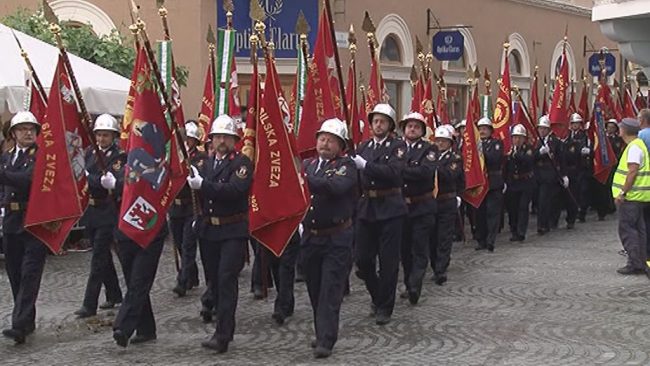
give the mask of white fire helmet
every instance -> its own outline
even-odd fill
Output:
[[[111,131],[116,133],[120,133],[120,127],[118,122],[116,118],[109,114],[102,114],[96,118],[93,128],[93,132],[102,131]]]
[[[39,132],[41,127],[35,116],[31,112],[27,111],[20,111],[12,118],[10,123],[9,132],[16,126],[20,124],[31,124],[35,125],[37,132]]]
[[[346,144],[348,133],[346,124],[338,118],[333,118],[324,121],[321,126],[319,130],[317,131],[316,136],[324,132],[332,134],[340,138],[344,147]]]
[[[518,124],[513,127],[511,135],[514,136],[520,136],[527,137],[527,132],[525,127],[521,124]]]
[[[460,121],[455,127],[457,129],[459,129],[463,127],[466,127],[466,123],[467,123],[466,119],[464,119]]]
[[[368,115],[368,120],[371,125],[374,114],[381,114],[389,118],[391,122],[391,129],[395,129],[395,124],[396,114],[395,110],[388,104],[384,103],[380,103],[375,106],[372,111]]]
[[[188,120],[185,124],[185,128],[186,136],[189,138],[194,138],[200,141],[201,141],[200,133],[198,125],[195,120]]]
[[[548,115],[544,115],[540,117],[538,121],[537,127],[545,127],[549,128],[551,127],[551,123]]]
[[[400,127],[403,131],[405,129],[406,125],[409,121],[416,121],[421,123],[423,131],[424,133],[426,130],[426,123],[425,118],[421,113],[417,112],[411,112],[411,113],[404,115],[402,120],[400,122]]]
[[[447,125],[443,125],[436,128],[435,133],[435,138],[444,138],[453,141],[453,133],[446,127],[445,126]]]
[[[480,118],[477,124],[477,127],[486,126],[493,128],[493,124],[491,120],[487,117]]]
[[[612,118],[613,119],[609,119],[606,123],[606,124],[610,124],[611,123],[618,127],[618,124],[617,120]]]
[[[583,119],[581,115],[577,113],[572,113],[570,117],[570,123],[582,123],[583,121]]]
[[[236,121],[231,117],[225,114],[224,114],[217,117],[212,123],[209,135],[211,137],[216,134],[221,134],[233,136],[239,139],[239,134],[238,136],[237,130]]]

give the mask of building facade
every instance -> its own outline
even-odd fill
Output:
[[[366,35],[361,28],[365,10],[369,12],[376,27],[376,37],[380,46],[381,70],[393,105],[400,114],[408,112],[411,93],[409,78],[412,65],[418,63],[415,47],[415,37],[419,38],[427,51],[435,33],[441,28],[457,27],[464,37],[462,57],[457,61],[433,62],[433,71],[443,70],[448,87],[449,111],[451,118],[463,119],[467,95],[467,69],[477,67],[491,71],[493,82],[500,75],[504,62],[503,44],[506,40],[511,44],[510,66],[513,82],[528,96],[531,77],[537,65],[539,69],[540,89],[544,75],[551,81],[562,53],[564,33],[568,30],[567,53],[571,78],[579,80],[582,68],[586,68],[590,50],[602,47],[614,48],[615,43],[603,36],[598,25],[592,22],[592,0],[454,0],[432,1],[417,0],[391,1],[331,0],[342,62],[345,75],[350,58],[347,46],[347,35],[350,24],[354,24],[358,41],[357,64],[361,77],[367,84],[370,64]],[[205,38],[209,26],[224,18],[221,0],[168,0],[166,4],[177,63],[190,69],[188,85],[182,92],[186,116],[195,116],[199,111],[205,73],[208,63],[208,50]],[[296,68],[295,48],[297,43],[294,27],[298,12],[303,10],[311,26],[311,41],[318,28],[318,12],[323,3],[318,0],[258,0],[266,12],[269,35],[278,45],[278,70],[287,96],[292,85]],[[127,2],[110,0],[53,0],[50,4],[61,19],[91,25],[97,34],[105,34],[115,27],[129,38],[128,26],[131,22]],[[240,34],[237,46],[240,56],[237,60],[242,104],[246,106],[247,88],[252,68],[246,53],[246,41],[250,26],[247,19],[250,0],[235,0],[235,26]],[[162,27],[154,1],[137,1],[141,7],[140,11],[152,39],[162,39]],[[0,4],[0,17],[15,11],[19,7],[38,8],[39,0],[3,0]]]

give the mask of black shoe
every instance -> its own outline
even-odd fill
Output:
[[[253,291],[254,295],[254,299],[256,300],[260,300],[264,298],[264,294],[261,288],[257,287],[255,287]]]
[[[82,319],[91,317],[96,315],[96,311],[93,311],[87,308],[82,306],[80,309],[74,312],[74,315],[77,315],[78,318]]]
[[[510,242],[514,242],[519,241],[519,236],[516,234],[512,234],[509,240]]]
[[[487,247],[485,244],[479,243],[475,248],[476,251],[484,250],[488,248]]]
[[[24,344],[26,339],[26,333],[22,331],[17,329],[9,328],[11,329],[6,329],[2,331],[2,332],[5,337],[13,339],[16,345],[23,344]]]
[[[315,339],[310,342],[310,347],[313,349],[317,347],[317,340]]]
[[[586,222],[586,218],[582,216],[578,218],[578,220],[580,223],[584,223]]]
[[[440,286],[447,282],[447,278],[446,275],[442,274],[443,275],[436,275],[435,278],[435,283]]]
[[[624,267],[617,269],[616,272],[623,275],[628,275],[645,274],[645,270],[643,269],[635,269],[631,267],[627,266],[624,266]]]
[[[282,314],[278,313],[273,313],[271,317],[275,320],[276,324],[280,326],[284,324],[285,320],[285,318]]]
[[[488,245],[487,247],[487,251],[491,253],[494,252],[495,247],[493,246],[495,245]]]
[[[118,346],[126,348],[129,342],[129,339],[123,331],[119,329],[115,329],[113,333],[113,338]]]
[[[211,323],[212,321],[212,310],[204,306],[200,312],[200,315],[204,323]]]
[[[401,299],[405,299],[409,298],[409,292],[410,291],[406,290],[400,293],[400,297]]]
[[[203,341],[201,344],[202,347],[214,350],[219,354],[227,352],[228,348],[228,342],[224,341],[220,341],[218,340],[214,337],[206,341]]]
[[[130,343],[132,344],[136,344],[143,343],[155,340],[158,338],[155,334],[145,335],[136,334],[131,340]]]
[[[332,353],[331,349],[326,348],[321,346],[319,346],[315,348],[313,352],[314,357],[318,359],[325,358],[329,357],[331,354]]]
[[[186,291],[187,291],[185,287],[179,284],[175,286],[172,291],[180,298],[186,296]]]
[[[574,223],[567,223],[567,229],[569,230],[574,229],[575,225]]]
[[[382,326],[388,324],[391,320],[391,316],[386,314],[377,314],[376,320],[376,324]]]
[[[408,294],[409,303],[412,305],[416,305],[418,303],[420,296],[420,292],[418,291],[409,291]]]
[[[540,236],[542,236],[549,232],[549,229],[538,229],[537,231]]]
[[[107,301],[99,305],[99,309],[105,310],[114,308],[117,305],[115,304],[119,304],[123,301],[119,300],[121,301]]]

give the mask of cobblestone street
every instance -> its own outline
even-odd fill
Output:
[[[572,231],[561,228],[543,237],[531,233],[524,244],[511,244],[506,233],[500,234],[495,253],[474,252],[474,243],[455,243],[448,283],[442,287],[435,286],[428,275],[420,304],[412,308],[407,301],[399,298],[392,321],[386,327],[378,327],[369,316],[369,298],[361,282],[353,276],[352,291],[343,304],[340,335],[332,356],[325,361],[314,361],[309,344],[313,336],[311,312],[304,283],[296,284],[296,313],[280,328],[271,320],[273,289],[268,300],[254,301],[250,292],[250,266],[246,267],[241,276],[236,335],[227,354],[217,355],[200,347],[200,342],[211,335],[213,325],[203,325],[198,315],[200,290],[192,290],[186,298],[178,299],[171,291],[176,276],[170,244],[165,249],[152,294],[158,329],[158,341],[144,345],[132,345],[124,350],[115,345],[111,336],[110,321],[115,312],[101,311],[99,316],[88,321],[76,319],[72,313],[80,306],[86,279],[90,253],[72,253],[62,257],[48,259],[38,304],[37,330],[24,346],[16,346],[8,339],[0,339],[0,360],[3,365],[101,365],[136,364],[155,365],[214,364],[223,365],[286,364],[451,365],[641,365],[650,363],[649,349],[650,283],[645,276],[620,276],[614,270],[624,263],[624,258],[617,253],[621,248],[616,232],[616,218],[610,217],[604,222],[597,222],[592,214],[586,224],[580,224]],[[3,269],[0,281],[0,327],[8,327],[12,304],[8,280]]]

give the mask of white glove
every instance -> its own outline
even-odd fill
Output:
[[[90,173],[86,170],[84,170],[86,178],[87,177],[88,177]]]
[[[543,145],[539,150],[539,153],[543,155],[548,155],[550,151],[549,147],[547,145]]]
[[[583,147],[581,150],[581,154],[586,156],[590,154],[590,149],[587,147]]]
[[[458,209],[461,205],[462,201],[460,197],[458,195],[456,198],[457,203],[457,207]]]
[[[303,237],[304,227],[302,223],[300,224],[299,225],[298,230],[299,236]]]
[[[101,176],[100,181],[101,186],[106,189],[110,190],[115,188],[116,183],[116,179],[112,173],[108,172]]]
[[[503,193],[505,194],[507,190],[507,185],[505,182],[503,186],[502,193]]]
[[[353,162],[354,161],[357,168],[358,169],[364,169],[367,163],[367,162],[364,158],[359,155],[355,155],[353,158]]]
[[[196,190],[200,189],[203,181],[203,177],[201,177],[196,167],[192,166],[191,167],[193,175],[194,176],[190,175],[187,177],[187,181],[191,189]]]
[[[563,176],[565,177],[562,177],[562,185],[564,188],[568,188],[569,186],[569,178],[567,176]]]

